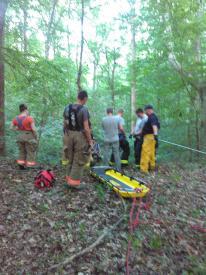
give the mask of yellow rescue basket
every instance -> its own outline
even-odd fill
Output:
[[[142,180],[127,176],[120,172],[110,167],[102,166],[96,166],[98,167],[93,167],[91,170],[91,175],[96,178],[100,181],[109,185],[116,192],[123,197],[126,198],[144,197],[150,190],[149,188],[145,186]]]

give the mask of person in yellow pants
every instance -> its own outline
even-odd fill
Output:
[[[143,142],[141,156],[140,168],[141,172],[148,173],[150,168],[150,170],[154,170],[156,166],[156,159],[155,161],[156,150],[158,147],[158,132],[160,128],[160,124],[158,118],[154,112],[153,107],[152,105],[149,105],[145,106],[145,111],[148,117],[148,119],[143,128],[142,132],[143,138]]]

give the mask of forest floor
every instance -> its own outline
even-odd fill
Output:
[[[206,274],[206,172],[205,168],[186,169],[176,165],[161,166],[157,175],[145,175],[144,179],[151,188],[151,202],[150,209],[141,211],[140,218],[140,224],[132,236],[129,235],[128,224],[130,208],[132,204],[132,200],[126,200],[123,207],[122,200],[111,190],[87,175],[83,180],[88,184],[85,190],[77,191],[66,188],[63,169],[59,167],[53,167],[57,180],[54,188],[48,192],[39,191],[34,189],[33,182],[36,171],[32,170],[23,172],[15,169],[15,164],[10,161],[0,161],[0,197],[1,201],[0,214],[0,274],[86,274],[125,274],[125,264],[128,242],[130,238],[132,242],[130,262],[130,274]],[[125,219],[103,239],[101,243],[83,255],[67,263],[62,264],[65,260],[93,244],[101,234],[112,227],[120,218],[126,210]],[[133,169],[127,169],[127,173],[137,176],[140,174]],[[57,263],[58,267],[51,268]]]

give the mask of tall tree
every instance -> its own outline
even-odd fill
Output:
[[[131,131],[132,131],[134,124],[134,116],[136,107],[137,97],[137,79],[136,60],[136,52],[137,48],[136,39],[136,24],[133,22],[131,25],[131,37],[132,35],[131,44],[131,55],[132,59],[131,70]]]
[[[0,155],[4,155],[5,153],[5,125],[4,100],[4,81],[5,83],[4,76],[4,34],[5,18],[8,2],[7,0],[1,0],[0,3]]]
[[[115,109],[115,76],[117,65],[117,60],[120,56],[119,52],[114,48],[113,50],[109,50],[107,47],[105,50],[106,62],[106,64],[107,80],[109,88],[111,92],[111,101],[113,109]]]
[[[79,61],[78,68],[77,79],[77,83],[78,91],[80,91],[82,90],[81,83],[82,72],[83,60],[84,41],[84,25],[85,9],[85,5],[84,0],[81,0],[81,13],[80,17],[81,25],[81,35],[80,50]]]
[[[27,0],[25,0],[21,3],[20,1],[20,5],[22,9],[23,13],[23,26],[22,30],[23,36],[23,49],[24,53],[27,53],[28,47],[28,39],[27,35],[28,27],[28,4]]]
[[[52,34],[52,28],[54,23],[55,17],[55,11],[57,6],[58,0],[52,0],[52,4],[51,11],[49,18],[48,24],[47,27],[46,35],[45,48],[45,57],[47,58],[49,57],[49,53],[51,44]]]

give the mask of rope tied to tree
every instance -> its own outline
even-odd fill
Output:
[[[159,139],[161,142],[172,145],[178,147],[189,150],[195,152],[206,155],[206,152],[192,148],[190,148],[190,147],[178,144],[168,141],[161,139]]]

